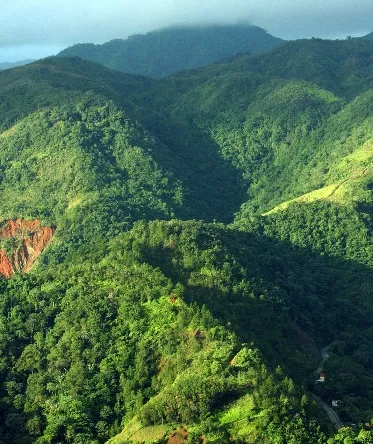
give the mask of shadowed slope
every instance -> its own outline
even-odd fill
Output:
[[[282,42],[282,40],[272,36],[262,29],[254,26],[246,25],[234,25],[230,26],[216,25],[215,26],[187,27],[175,27],[132,36],[124,40],[113,40],[102,45],[86,44],[75,45],[62,51],[59,56],[69,57],[76,56],[102,64],[110,68],[125,72],[139,74],[154,77],[163,77],[179,71],[209,64],[221,59],[240,53],[251,52],[255,53],[268,50]]]

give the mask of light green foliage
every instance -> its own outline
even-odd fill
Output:
[[[109,235],[112,230],[124,229],[139,218],[172,217],[183,204],[183,186],[171,174],[162,170],[149,154],[155,146],[154,140],[138,125],[133,123],[111,103],[89,95],[72,105],[32,114],[0,137],[0,162],[4,166],[1,185],[2,199],[0,205],[2,217],[6,219],[21,217],[26,218],[38,218],[61,229],[69,225],[70,242],[77,243],[87,238],[95,238]]]
[[[269,372],[257,347],[242,344],[242,339],[260,345],[269,361],[281,362],[281,353],[276,355],[275,347],[288,347],[293,335],[282,321],[286,319],[286,314],[279,316],[284,297],[291,298],[285,289],[271,288],[259,274],[258,252],[266,250],[261,240],[246,239],[254,250],[249,257],[242,247],[243,234],[228,231],[222,226],[191,222],[171,222],[137,223],[132,230],[112,240],[108,253],[104,247],[94,253],[101,259],[95,263],[77,256],[74,260],[32,276],[4,282],[2,309],[9,319],[6,324],[3,317],[2,346],[11,372],[7,374],[3,401],[20,413],[20,418],[33,440],[40,435],[45,442],[56,440],[102,440],[119,432],[121,427],[136,414],[143,425],[167,423],[189,423],[196,430],[214,414],[223,418],[221,411],[237,399],[251,397],[254,421],[252,425],[258,434],[265,424],[289,419],[289,412],[301,411],[301,394],[293,383],[280,371],[275,374]],[[245,423],[222,420],[205,430],[225,435],[232,430],[245,437]],[[305,434],[308,427],[321,434],[303,418],[299,426]],[[271,322],[272,330],[265,333],[262,328],[264,322]],[[279,335],[285,339],[283,345],[275,344]],[[275,433],[284,437],[288,431],[280,430]],[[229,318],[235,329],[225,327]],[[235,305],[241,309],[233,318]],[[23,347],[14,347],[20,340]],[[266,263],[265,254],[260,260]]]
[[[19,443],[101,443],[115,436],[116,442],[164,442],[174,431],[186,428],[189,442],[221,443],[231,442],[290,443],[369,442],[371,432],[359,426],[373,418],[372,337],[372,134],[371,43],[358,40],[340,42],[312,41],[290,42],[262,55],[247,55],[157,81],[123,74],[79,59],[53,58],[0,74],[0,218],[37,218],[56,227],[55,238],[30,274],[0,280],[0,441]],[[340,398],[339,414],[344,422],[359,425],[336,432],[309,392],[314,392],[327,403]],[[325,383],[315,385],[315,371],[320,365],[320,349],[330,344],[329,359],[322,363],[327,375]],[[2,239],[0,247],[12,248]]]

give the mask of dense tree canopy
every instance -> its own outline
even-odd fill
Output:
[[[0,443],[88,443],[164,442],[179,434],[192,443],[358,443],[371,442],[370,422],[373,417],[372,280],[373,119],[371,78],[373,43],[361,39],[331,42],[316,39],[286,43],[265,54],[242,56],[159,80],[119,73],[79,58],[51,58],[0,73],[0,229],[10,220],[36,220],[53,228],[53,238],[30,271],[0,281]],[[31,232],[0,238],[1,260],[22,249]],[[326,412],[332,401],[345,427],[336,432]],[[322,369],[326,382],[316,382]]]

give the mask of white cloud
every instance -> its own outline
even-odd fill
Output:
[[[216,22],[225,23],[233,23],[237,21],[247,21],[263,27],[274,35],[289,39],[315,36],[324,38],[341,37],[348,35],[360,35],[373,31],[373,2],[369,0],[348,1],[344,0],[276,0],[170,0],[82,0],[78,2],[70,0],[0,0],[2,4],[0,19],[0,55],[2,59],[1,48],[29,45],[43,45],[66,46],[80,42],[88,42],[101,43],[114,38],[123,38],[135,33],[142,33],[162,27],[177,24],[210,23]]]

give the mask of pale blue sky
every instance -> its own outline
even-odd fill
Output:
[[[75,43],[88,42],[101,43],[116,38],[123,38],[135,33],[142,33],[162,27],[176,24],[227,23],[246,21],[266,29],[273,35],[287,39],[315,37],[330,38],[343,38],[348,35],[358,36],[373,31],[373,0],[367,0],[275,0],[78,0],[1,0],[2,6],[0,17],[0,62],[42,57],[56,53],[61,49]]]

